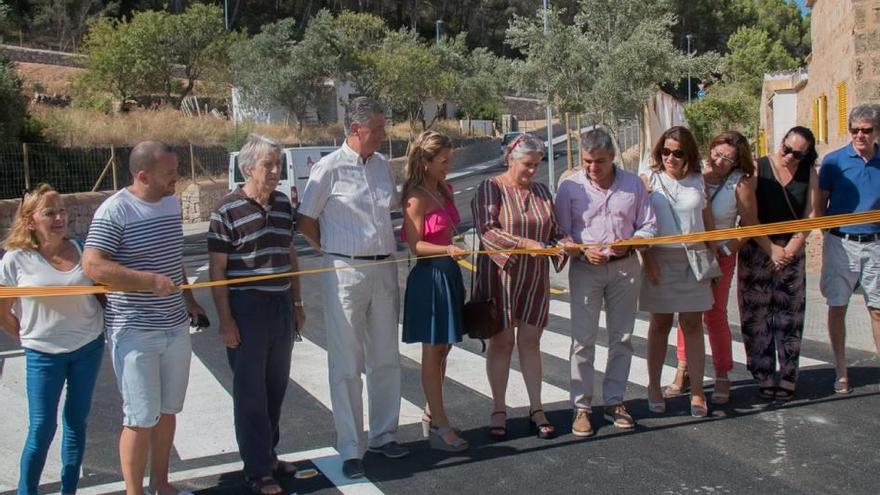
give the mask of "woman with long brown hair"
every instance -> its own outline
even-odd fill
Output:
[[[689,370],[691,377],[691,414],[696,417],[705,417],[708,411],[702,385],[704,368],[704,348],[701,315],[714,304],[709,279],[700,279],[691,264],[689,250],[697,251],[705,249],[702,243],[682,244],[657,244],[643,252],[645,276],[646,280],[642,283],[639,304],[640,310],[651,313],[648,334],[648,366],[649,378],[648,395],[649,411],[659,414],[666,413],[666,405],[660,385],[661,371],[664,363],[669,332],[676,312],[684,334]],[[650,175],[644,177],[651,192],[651,203],[657,217],[659,236],[696,233],[714,229],[714,224],[708,201],[696,142],[688,129],[678,126],[665,131],[653,148],[653,162]]]
[[[433,131],[425,131],[410,144],[407,154],[403,192],[404,224],[402,235],[414,255],[427,258],[419,259],[408,276],[405,297],[403,325],[403,342],[422,344],[421,380],[427,403],[423,420],[423,434],[428,437],[432,448],[448,451],[461,451],[467,449],[469,445],[450,424],[444,405],[442,392],[447,357],[453,344],[463,339],[462,310],[464,303],[464,285],[456,259],[469,255],[468,251],[453,244],[453,233],[460,222],[460,217],[453,201],[452,187],[444,181],[452,162],[452,142],[446,135]]]
[[[26,382],[29,428],[20,463],[19,494],[36,494],[40,478],[56,429],[57,408],[65,385],[66,391],[63,413],[61,492],[67,495],[76,492],[86,445],[86,426],[104,347],[102,307],[93,295],[76,296],[0,299],[0,324],[8,335],[19,342],[25,351],[27,378]],[[2,247],[7,251],[0,262],[0,286],[71,286],[93,285],[92,281],[84,275],[81,263],[81,245],[66,237],[67,214],[61,195],[47,184],[41,184],[23,198]]]

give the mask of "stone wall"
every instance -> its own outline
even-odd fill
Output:
[[[0,49],[4,55],[14,62],[32,63],[63,66],[81,68],[85,66],[86,56],[73,53],[27,48],[8,45],[3,45]]]
[[[210,213],[222,197],[229,192],[228,183],[225,179],[220,179],[215,182],[211,180],[192,183],[179,193],[181,204],[182,215],[184,223],[195,223],[209,220]]]
[[[100,204],[114,193],[114,191],[106,191],[102,192],[65,194],[63,196],[68,215],[68,236],[84,241],[94,213]],[[5,238],[8,229],[11,225],[21,199],[0,200],[0,239]]]
[[[821,156],[848,143],[849,139],[845,121],[842,127],[839,122],[838,84],[846,83],[846,108],[842,110],[846,115],[855,106],[865,103],[880,103],[880,0],[813,0],[810,4],[812,8],[811,29],[812,53],[809,60],[809,81],[798,96],[798,122],[811,127],[813,122],[813,102],[823,94],[827,99],[827,141],[818,143]]]

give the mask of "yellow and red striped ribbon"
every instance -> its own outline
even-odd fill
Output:
[[[692,243],[792,233],[854,225],[880,222],[880,209],[864,212],[825,216],[816,218],[787,221],[753,226],[729,228],[697,233],[657,237],[649,239],[636,238],[612,243],[606,246],[647,246],[674,243]],[[68,296],[98,294],[128,290],[123,287],[93,286],[58,286],[36,287],[20,286],[16,287],[0,287],[0,298]],[[397,258],[341,267],[309,269],[283,273],[180,285],[180,289],[195,289],[234,285],[252,282],[316,274],[350,268],[357,268],[403,262],[408,260]],[[482,250],[478,254],[524,254],[536,256],[554,256],[560,253],[561,248],[557,246],[539,249]],[[421,256],[417,259],[441,258],[448,255]],[[592,247],[595,245],[577,245],[582,248]]]

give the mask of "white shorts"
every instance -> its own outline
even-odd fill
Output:
[[[880,241],[862,242],[847,240],[826,232],[824,236],[822,270],[820,284],[821,293],[827,300],[828,306],[847,306],[854,291],[859,286],[863,292],[867,306],[873,308],[880,308]]]
[[[161,414],[176,414],[182,410],[188,382],[192,349],[188,326],[172,330],[156,330],[146,331],[127,329],[115,331],[110,337],[112,363],[123,402],[124,426],[149,428],[155,426],[159,420]]]

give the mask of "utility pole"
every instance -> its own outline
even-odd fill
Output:
[[[690,65],[688,65],[688,72],[687,76],[688,86],[688,103],[691,103],[692,96],[691,79],[690,69]],[[690,33],[686,34],[687,44],[687,55],[690,60],[692,54],[691,49],[691,45],[693,37],[693,34]]]
[[[229,32],[229,25],[228,4],[228,0],[224,0],[224,20],[225,30]]]
[[[547,154],[549,178],[549,187],[551,194],[555,194],[556,188],[556,183],[553,150],[553,136],[552,111],[549,99],[550,92],[548,87],[548,104],[546,108],[547,142]],[[543,0],[544,18],[544,31],[545,35],[549,33],[548,14],[548,0]]]
[[[439,19],[435,21],[436,45],[439,45],[441,36],[442,26],[444,23],[444,21]]]

